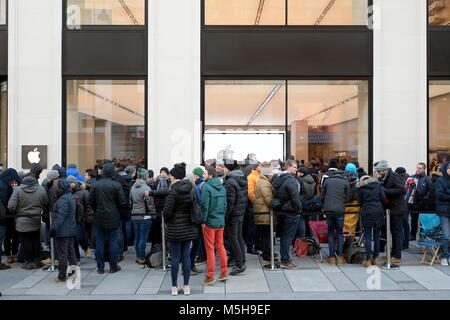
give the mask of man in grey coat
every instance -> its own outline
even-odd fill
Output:
[[[8,203],[9,212],[16,215],[16,229],[20,234],[21,243],[25,259],[25,263],[24,268],[28,270],[35,269],[42,267],[43,265],[40,261],[40,239],[41,217],[42,212],[47,206],[49,202],[46,190],[38,182],[34,176],[26,176],[23,180],[21,185],[15,189]]]

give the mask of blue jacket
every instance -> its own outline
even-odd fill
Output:
[[[203,176],[195,181],[195,191],[197,199],[199,205],[201,205],[202,196],[201,189],[203,185],[205,182]]]
[[[450,177],[447,173],[447,169],[450,164],[450,162],[446,162],[448,163],[443,164],[441,169],[443,176],[438,178],[436,182],[436,188],[435,186],[436,194],[436,212],[443,212],[447,213],[446,216],[450,216]]]
[[[64,180],[60,180],[57,190],[59,197],[54,206],[53,214],[53,218],[51,230],[55,230],[55,237],[71,237],[76,235],[76,203],[74,198],[71,192],[69,184]]]
[[[76,177],[78,181],[85,182],[86,182],[85,178],[79,174],[79,173],[76,168],[71,168],[67,170],[66,173],[67,176],[72,176]]]

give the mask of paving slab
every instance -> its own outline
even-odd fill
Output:
[[[141,272],[137,272],[137,270],[132,270],[122,269],[121,271],[113,274],[108,274],[105,279],[101,282],[91,294],[93,295],[108,294],[112,294],[116,295],[121,294],[127,294],[134,295],[137,290],[141,284],[147,273],[148,269],[141,270]]]
[[[401,270],[416,281],[429,290],[450,290],[450,276],[444,273],[437,269],[430,266],[401,266]]]
[[[321,270],[286,270],[282,272],[284,272],[287,279],[294,292],[307,292],[322,291],[320,292],[336,291],[336,289],[328,278],[324,274]]]
[[[250,293],[264,292],[269,293],[270,291],[266,279],[264,272],[260,267],[255,267],[248,263],[247,270],[243,274],[236,276],[228,276],[228,280],[226,282],[226,294],[235,293]]]
[[[11,269],[7,270],[2,270],[0,273],[0,292],[4,292],[7,289],[17,284],[22,281],[33,273],[35,271],[29,270],[20,270]]]
[[[63,283],[56,283],[55,280],[57,277],[57,272],[52,272],[47,274],[47,276],[42,280],[31,288],[28,289],[25,293],[25,295],[35,295],[39,296],[50,295],[59,295],[63,296],[67,295],[70,291],[67,287],[65,282]]]
[[[360,266],[350,268],[348,267],[344,268],[340,268],[345,274],[359,289],[364,291],[381,290],[403,290],[398,284],[385,274],[381,272],[381,269],[377,267],[369,268],[364,268]],[[377,273],[380,277],[380,282],[377,281]]]
[[[291,293],[293,292],[291,287],[284,273],[280,270],[278,271],[264,271],[269,288],[271,293],[274,294],[287,293]]]
[[[31,288],[38,283],[51,274],[53,272],[47,272],[40,270],[39,271],[35,271],[21,281],[11,287],[15,289],[18,288]]]

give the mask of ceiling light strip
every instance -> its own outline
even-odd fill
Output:
[[[265,100],[264,101],[251,118],[247,124],[247,126],[250,126],[258,116],[264,109],[271,100],[279,90],[282,86],[282,84],[277,84],[272,90]]]
[[[354,96],[340,102],[332,106],[326,108],[316,113],[305,118],[300,121],[303,121],[308,120],[319,115],[323,113],[331,110],[339,106],[350,102],[358,98],[358,94],[357,96]]]
[[[122,6],[123,8],[131,19],[135,25],[139,25],[139,23],[134,15],[131,11],[128,6],[125,2],[124,0],[118,0]]]
[[[114,101],[95,92],[85,88],[83,86],[79,85],[78,87],[79,89],[88,93],[111,104],[112,105],[120,108],[137,116],[141,118],[145,119],[145,116],[126,107]]]
[[[260,0],[258,9],[256,18],[255,23],[255,25],[259,25],[260,20],[264,6],[265,2],[265,0]]]
[[[337,0],[330,0],[330,1],[327,6],[323,11],[317,20],[315,24],[315,26],[319,25],[325,16],[329,11],[336,1]]]

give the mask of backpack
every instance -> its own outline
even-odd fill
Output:
[[[152,245],[150,252],[146,254],[144,259],[145,261],[145,265],[150,268],[154,268],[162,265],[163,263],[162,249],[160,244],[154,244],[156,245]]]
[[[304,242],[308,243],[307,255],[312,256],[314,256],[319,253],[320,249],[320,244],[313,238],[306,238],[305,237]]]
[[[302,206],[303,210],[303,212],[321,212],[323,207],[323,205],[318,196],[314,196],[312,199],[304,201]]]
[[[78,224],[82,224],[84,221],[84,214],[85,210],[80,198],[75,198],[76,204],[76,223]]]

